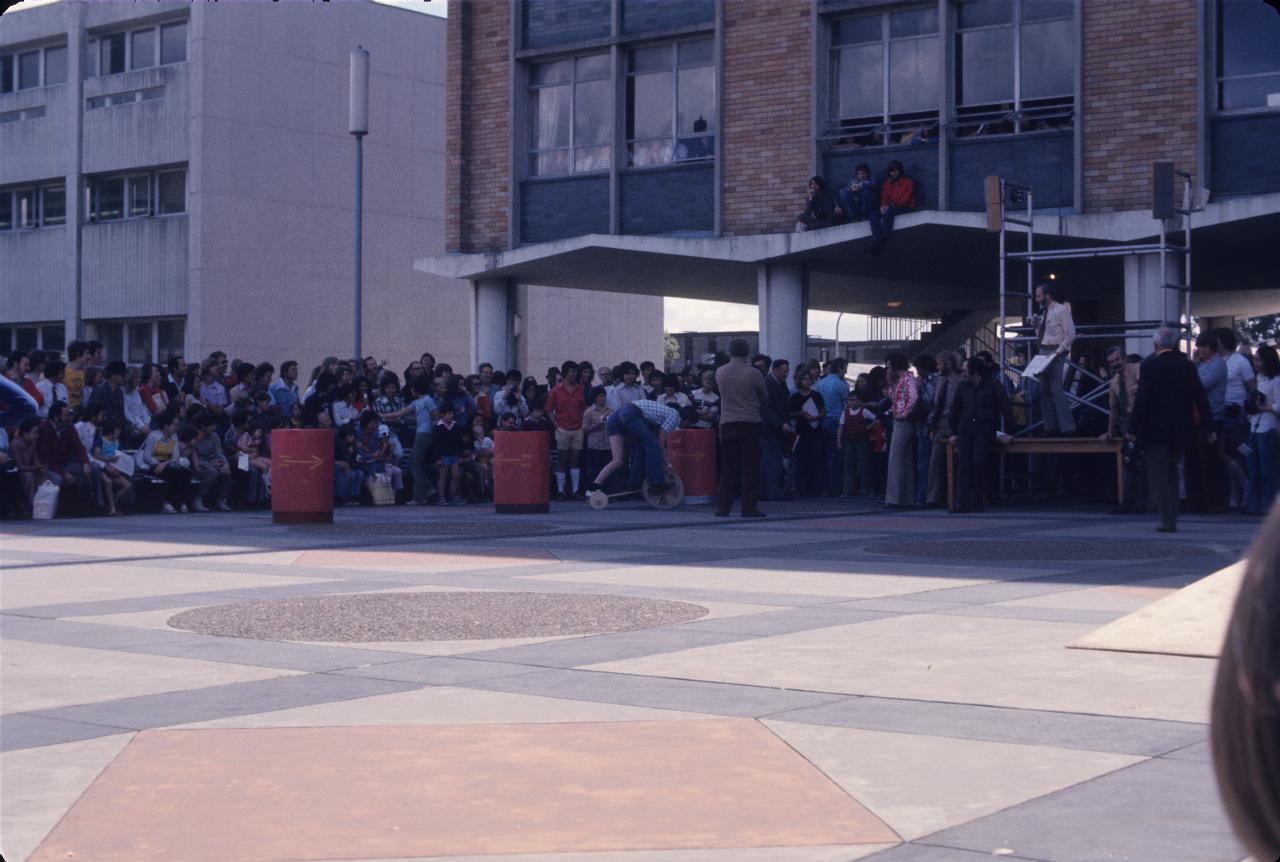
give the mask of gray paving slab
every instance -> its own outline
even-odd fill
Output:
[[[1200,742],[1166,753],[1163,757],[1176,760],[1181,760],[1205,763],[1212,763],[1212,753],[1210,741],[1206,739]]]
[[[731,633],[760,636],[772,636],[869,621],[897,615],[891,612],[841,608],[830,609],[826,606],[810,607],[713,619],[687,623],[680,626],[681,630]]]
[[[1017,862],[1044,862],[1024,855],[1015,855],[1003,854],[995,857],[991,852],[982,853],[954,848],[941,847],[918,843],[908,843],[864,858],[861,862],[978,862],[983,859],[989,862],[993,859],[1010,860]]]
[[[1211,766],[1202,763],[1155,758],[924,838],[927,843],[991,853],[992,848],[1008,847],[1025,856],[1050,862],[1110,862],[1114,860],[1159,860],[1163,862],[1237,862],[1249,854],[1235,840],[1219,801]]]
[[[25,714],[138,730],[156,728],[233,716],[262,713],[295,707],[350,700],[420,688],[419,684],[316,673],[185,690],[35,711]]]
[[[637,658],[699,647],[729,643],[747,639],[744,635],[726,633],[685,631],[678,628],[633,632],[569,639],[466,653],[463,657],[480,660],[505,662],[546,667],[570,668],[588,664]]]
[[[417,683],[425,685],[458,685],[496,678],[542,672],[537,669],[525,665],[440,656],[404,659],[362,667],[348,668],[332,672],[341,675]]]
[[[885,612],[893,614],[926,614],[948,609],[963,607],[967,603],[938,600],[924,597],[936,595],[936,592],[865,599],[854,599],[831,604],[824,606],[831,608],[844,608],[872,612]]]
[[[1083,585],[1064,580],[1034,578],[1021,580],[1010,580],[967,586],[949,587],[903,596],[904,601],[946,602],[953,604],[983,605],[1070,591],[1096,585],[1092,584]]]
[[[972,705],[863,696],[767,716],[776,720],[943,737],[1046,746],[1145,756],[1163,755],[1204,739],[1206,727],[1199,724]]]
[[[1126,616],[1128,612],[1089,609],[1050,608],[1015,606],[1017,607],[981,605],[971,607],[949,608],[936,612],[943,615],[975,617],[997,619],[1017,619],[1050,622],[1084,623],[1102,625]]]
[[[402,660],[414,654],[310,644],[211,636],[191,635],[180,641],[145,644],[121,648],[126,652],[236,664],[315,672],[353,668]]]
[[[90,739],[132,731],[128,728],[115,727],[19,713],[0,716],[0,751],[9,751],[53,745]]]
[[[191,640],[191,635],[171,630],[142,628],[41,618],[26,618],[0,614],[0,638],[75,647],[112,650],[135,646],[182,643]]]
[[[846,696],[802,691],[593,671],[564,669],[543,671],[475,682],[465,687],[496,691],[575,700],[741,717],[758,717],[782,711],[814,708],[848,699]]]
[[[26,607],[10,610],[7,614],[54,619],[69,617],[94,616],[214,605],[249,600],[266,600],[305,595],[385,589],[389,587],[385,582],[373,580],[340,580],[282,586],[271,586],[211,592],[194,592]]]

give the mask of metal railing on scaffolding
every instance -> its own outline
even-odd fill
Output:
[[[1065,249],[1035,249],[1033,188],[997,177],[987,177],[987,204],[989,229],[994,229],[995,209],[999,210],[999,316],[995,324],[1001,372],[1015,384],[1022,378],[1017,346],[1028,346],[1024,359],[1030,360],[1038,340],[1034,319],[1035,266],[1036,262],[1146,254],[1158,254],[1161,278],[1167,277],[1169,255],[1182,255],[1183,283],[1163,281],[1161,288],[1177,292],[1181,320],[1135,320],[1115,323],[1076,325],[1076,341],[1115,341],[1149,335],[1163,325],[1181,329],[1190,356],[1193,337],[1193,324],[1191,312],[1192,236],[1191,214],[1199,210],[1190,172],[1173,170],[1171,163],[1155,163],[1156,188],[1166,179],[1170,198],[1162,204],[1157,190],[1153,215],[1159,224],[1158,242],[1125,244]],[[1108,414],[1108,381],[1068,356],[1065,364],[1076,377],[1076,386],[1065,392],[1069,405]],[[1010,290],[1008,284],[1010,263],[1025,263],[1025,290]],[[1011,226],[1025,233],[1025,250],[1009,251]],[[1171,242],[1170,223],[1175,215],[1182,216],[1182,243]],[[1172,206],[1173,176],[1180,178],[1183,184],[1182,207]],[[1044,423],[1034,419],[1016,434],[1030,434]],[[1011,207],[1025,204],[1025,215],[1009,215]],[[1016,313],[1009,308],[1011,298],[1022,309]]]

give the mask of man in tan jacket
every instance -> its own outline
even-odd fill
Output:
[[[729,516],[735,495],[741,490],[741,517],[765,517],[757,508],[760,464],[760,439],[763,411],[767,398],[766,384],[759,371],[748,363],[749,343],[739,338],[729,343],[730,362],[716,370],[716,381],[720,394],[720,432],[722,467],[717,496],[716,516]]]

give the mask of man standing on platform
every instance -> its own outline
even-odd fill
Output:
[[[1042,409],[1046,433],[1050,435],[1072,436],[1077,432],[1064,390],[1064,367],[1076,334],[1070,309],[1058,300],[1055,287],[1046,283],[1036,286],[1034,295],[1035,301],[1044,311],[1038,318],[1037,331],[1040,355],[1050,357],[1049,363],[1037,376],[1043,385]]]
[[[716,370],[716,383],[720,393],[721,417],[720,432],[722,467],[717,497],[716,516],[729,516],[735,495],[741,490],[741,517],[765,517],[757,508],[760,461],[760,437],[763,411],[767,398],[766,384],[760,373],[747,362],[751,347],[744,339],[734,338],[729,345],[730,361]]]
[[[1160,516],[1159,532],[1175,532],[1179,498],[1179,461],[1193,437],[1193,408],[1198,411],[1202,421],[1208,421],[1211,411],[1204,387],[1195,367],[1187,358],[1176,351],[1177,333],[1168,326],[1156,330],[1153,340],[1156,353],[1141,363],[1128,440],[1141,442],[1147,468],[1149,492]],[[1213,444],[1214,434],[1210,431],[1209,442]]]

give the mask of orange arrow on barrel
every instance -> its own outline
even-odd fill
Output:
[[[313,455],[308,458],[283,457],[281,460],[281,466],[285,467],[294,466],[301,466],[308,467],[313,471],[324,465],[324,460],[318,455]]]

